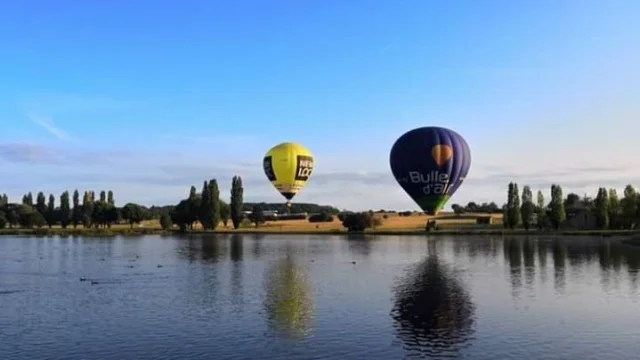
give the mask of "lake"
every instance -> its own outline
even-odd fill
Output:
[[[66,360],[95,359],[182,359],[367,359],[384,360],[412,358],[517,359],[637,359],[640,352],[640,303],[638,295],[640,251],[602,238],[526,238],[389,236],[372,238],[337,236],[261,235],[171,237],[153,236],[123,238],[41,237],[0,237],[0,359],[62,359]]]

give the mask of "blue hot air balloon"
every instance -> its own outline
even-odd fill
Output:
[[[469,146],[462,136],[452,130],[440,127],[421,127],[409,131],[398,138],[392,147],[390,154],[390,166],[393,174],[397,181],[405,191],[421,208],[424,212],[430,215],[437,215],[451,197],[461,185],[470,169],[471,159]]]

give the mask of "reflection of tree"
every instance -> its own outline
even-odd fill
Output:
[[[240,235],[236,234],[231,235],[230,256],[232,262],[239,262],[243,260],[244,251],[243,246],[243,239]]]
[[[231,273],[230,279],[231,283],[231,295],[233,299],[233,304],[235,305],[236,311],[241,311],[243,308],[242,304],[244,303],[243,288],[242,280],[243,262],[244,248],[243,237],[237,234],[233,234],[230,239],[231,245],[230,243]]]
[[[304,336],[310,324],[313,310],[313,301],[310,287],[305,269],[295,260],[290,253],[284,258],[271,265],[267,271],[266,277],[264,306],[267,314],[268,327],[275,332],[285,337],[297,337]]]
[[[253,234],[252,236],[253,244],[252,253],[255,259],[259,259],[262,253],[262,239],[263,239],[265,235],[263,234]]]
[[[536,266],[535,263],[535,249],[533,241],[528,237],[524,240],[522,248],[524,261],[525,281],[528,287],[532,287],[535,277]]]
[[[519,238],[505,238],[503,245],[504,256],[509,266],[509,271],[512,288],[512,294],[515,298],[519,297],[519,293],[522,286],[522,245]]]
[[[221,242],[222,238],[219,236],[210,236],[190,235],[188,236],[180,237],[176,251],[177,256],[190,262],[200,261],[207,263],[217,263],[225,251],[221,247]]]
[[[363,234],[347,234],[347,243],[349,252],[361,255],[365,257],[369,257],[371,253],[372,249],[372,243],[373,239]]]
[[[428,257],[416,265],[405,279],[394,289],[395,295],[394,305],[391,313],[398,337],[409,351],[436,355],[445,352],[456,352],[460,346],[469,340],[473,332],[475,307],[471,300],[470,295],[456,276],[445,264],[441,263],[437,256],[432,251]]]
[[[557,291],[563,291],[565,286],[565,276],[566,254],[567,253],[565,245],[561,244],[559,240],[554,240],[552,247],[552,253],[554,268],[554,286]]]
[[[199,257],[199,253],[200,251],[199,246],[196,245],[195,236],[185,236],[183,237],[179,237],[178,248],[177,246],[176,252],[179,258],[185,259],[191,263],[196,261]]]
[[[208,262],[217,263],[221,255],[220,250],[219,243],[219,239],[215,237],[204,237],[201,242],[201,246],[200,257],[203,262]]]

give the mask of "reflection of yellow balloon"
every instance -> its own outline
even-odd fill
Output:
[[[313,310],[311,291],[306,274],[305,269],[296,263],[290,256],[279,261],[268,270],[267,274],[264,305],[267,313],[269,326],[285,336],[299,336],[304,335],[309,326]]]
[[[313,156],[309,150],[301,144],[290,142],[285,142],[277,145],[270,149],[265,155],[263,161],[263,167],[266,175],[269,180],[274,186],[287,200],[288,206],[291,200],[305,185],[312,173],[314,166],[314,160]]]

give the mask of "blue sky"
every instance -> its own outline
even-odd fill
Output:
[[[418,209],[392,178],[387,157],[395,139],[414,126],[442,125],[459,131],[469,142],[474,160],[467,180],[450,202],[505,201],[506,184],[512,180],[549,193],[550,182],[557,181],[570,191],[595,193],[597,185],[617,187],[640,180],[638,131],[640,116],[640,29],[638,1],[543,0],[539,1],[335,1],[204,1],[51,2],[26,0],[0,2],[0,165],[6,176],[0,177],[0,191],[17,198],[25,192],[42,190],[57,194],[66,189],[113,189],[119,203],[170,204],[185,196],[190,185],[201,186],[203,179],[218,178],[225,199],[234,173],[244,178],[246,200],[284,201],[267,181],[259,164],[265,151],[278,142],[292,140],[306,144],[316,156],[316,169],[306,188],[295,199],[355,209],[381,208]]]

